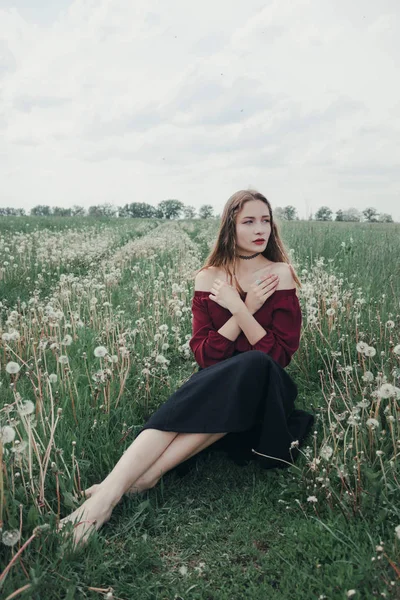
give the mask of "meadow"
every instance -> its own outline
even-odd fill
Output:
[[[81,491],[105,477],[152,412],[198,368],[188,344],[191,334],[191,306],[195,271],[202,266],[219,229],[217,220],[186,220],[7,217],[0,220],[0,558],[0,596],[6,600],[21,598],[48,600],[83,598],[182,600],[299,600],[400,598],[400,224],[316,222],[281,222],[281,233],[303,286],[299,292],[303,315],[301,345],[287,369],[298,385],[297,407],[314,413],[317,421],[294,466],[264,471],[255,462],[243,467],[232,462],[222,453],[206,454],[186,473],[168,472],[156,487],[139,496],[124,497],[107,524],[91,538],[85,549],[74,553],[55,531],[59,520],[81,504]]]

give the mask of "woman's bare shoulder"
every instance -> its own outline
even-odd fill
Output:
[[[220,272],[218,268],[213,266],[211,266],[204,269],[197,274],[195,278],[195,290],[200,291],[209,291],[213,284],[214,280],[218,277]]]

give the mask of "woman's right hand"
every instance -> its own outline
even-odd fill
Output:
[[[260,284],[254,283],[251,286],[246,296],[245,304],[251,314],[253,314],[259,310],[267,299],[273,294],[279,282],[279,276],[272,274],[259,277],[258,280],[262,280]]]

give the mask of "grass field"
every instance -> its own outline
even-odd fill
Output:
[[[216,220],[171,221],[138,219],[14,218],[0,219],[0,388],[0,521],[1,599],[30,598],[41,600],[92,598],[183,600],[280,600],[400,598],[400,224],[282,222],[282,235],[302,283],[300,294],[303,316],[302,343],[287,370],[299,386],[298,406],[316,414],[316,426],[294,467],[264,471],[256,463],[240,468],[221,453],[202,454],[188,474],[167,473],[157,487],[141,496],[123,499],[106,525],[92,537],[85,550],[74,554],[55,532],[55,524],[80,504],[79,491],[103,479],[152,412],[198,368],[189,347],[194,272],[203,264],[219,228]],[[96,350],[104,345],[107,355]]]

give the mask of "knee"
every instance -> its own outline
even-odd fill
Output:
[[[260,363],[265,365],[267,363],[271,361],[271,356],[266,353],[260,350],[253,349],[243,353],[247,355],[248,360],[252,362],[256,361]]]

